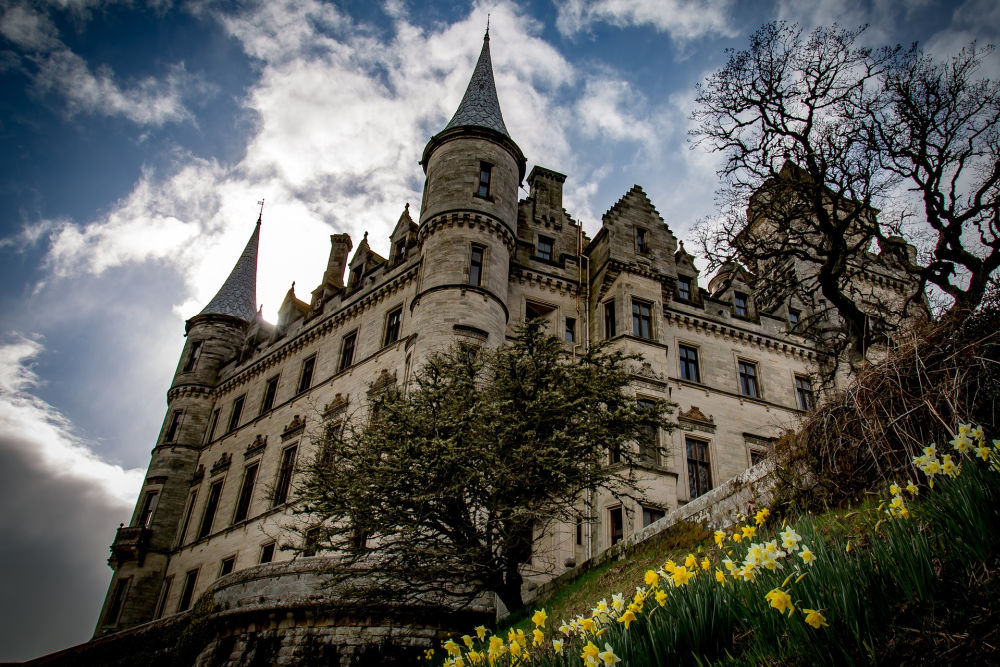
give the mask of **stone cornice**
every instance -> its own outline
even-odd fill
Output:
[[[429,236],[445,228],[466,226],[470,228],[477,227],[481,230],[496,235],[502,241],[509,252],[513,254],[516,240],[513,232],[502,220],[484,212],[455,211],[442,212],[422,223],[418,232],[418,242],[422,245]]]
[[[814,362],[820,357],[815,350],[808,347],[781,340],[766,334],[751,331],[727,324],[708,320],[690,314],[676,312],[664,309],[665,322],[690,329],[698,330],[715,336],[756,346],[759,348]]]
[[[212,394],[217,398],[248,382],[293,355],[304,347],[342,327],[347,323],[398,292],[416,279],[420,264],[416,262],[412,267],[398,274],[370,292],[302,332],[278,349],[266,354],[218,385]]]
[[[517,282],[521,284],[532,284],[548,290],[571,296],[577,296],[579,292],[579,282],[538,271],[521,265],[511,265],[510,282]]]

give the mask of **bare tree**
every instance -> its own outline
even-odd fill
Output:
[[[970,47],[946,66],[935,62],[914,47],[867,48],[859,43],[864,29],[818,28],[807,36],[795,25],[769,22],[754,33],[746,50],[730,52],[727,64],[698,87],[694,143],[725,153],[719,217],[699,225],[700,242],[714,267],[737,259],[750,270],[759,310],[776,312],[792,303],[805,310],[801,328],[827,345],[832,358],[863,359],[869,346],[926,312],[925,283],[937,285],[954,299],[953,311],[976,308],[1000,259],[997,230],[998,162],[998,84],[975,76],[984,52]],[[924,262],[918,262],[912,229],[910,217],[931,231]],[[905,209],[906,189],[915,190],[924,201],[923,212]]]

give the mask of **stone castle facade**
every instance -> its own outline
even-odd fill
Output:
[[[605,339],[646,359],[631,368],[636,398],[665,398],[677,403],[677,430],[657,434],[641,471],[650,505],[629,505],[602,495],[591,500],[596,522],[558,526],[547,532],[525,571],[529,586],[553,578],[765,458],[773,438],[794,425],[814,399],[815,345],[796,331],[794,303],[758,309],[745,271],[735,267],[721,271],[706,286],[693,261],[641,188],[635,185],[604,214],[600,230],[590,239],[562,205],[564,175],[536,165],[526,176],[526,159],[505,127],[495,91],[487,38],[463,101],[448,126],[430,139],[421,157],[426,180],[418,219],[405,207],[389,239],[389,257],[379,256],[363,238],[356,249],[347,234],[332,235],[329,262],[322,282],[305,301],[289,289],[275,325],[263,321],[256,308],[256,261],[260,219],[236,267],[214,299],[187,323],[185,344],[167,397],[167,412],[131,522],[117,531],[109,561],[114,573],[95,633],[98,637],[187,611],[207,591],[228,611],[253,610],[242,630],[264,619],[293,628],[318,623],[317,592],[304,583],[316,579],[310,560],[281,550],[299,463],[314,455],[313,435],[326,423],[365,413],[370,392],[389,382],[403,384],[429,355],[454,344],[500,346],[523,320],[542,316],[574,352]],[[519,201],[517,188],[526,179],[530,194]]]

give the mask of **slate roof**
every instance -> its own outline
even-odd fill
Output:
[[[200,314],[217,314],[233,316],[248,322],[253,322],[257,314],[256,299],[256,279],[259,236],[261,221],[259,217],[253,233],[232,271],[218,292]]]
[[[510,136],[504,124],[497,95],[491,62],[489,47],[489,37],[488,32],[485,37],[481,53],[465,94],[454,116],[444,129],[467,126],[475,126],[489,128],[509,137]]]

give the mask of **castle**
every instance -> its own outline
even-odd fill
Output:
[[[257,310],[255,281],[260,219],[227,281],[203,310],[186,322],[186,340],[167,398],[167,411],[131,521],[117,530],[109,561],[114,573],[94,635],[100,636],[184,612],[208,590],[229,609],[252,608],[258,617],[292,614],[290,624],[319,623],[320,611],[309,612],[310,594],[292,583],[316,568],[280,549],[296,483],[297,464],[314,455],[311,437],[325,424],[364,412],[370,393],[389,382],[403,385],[428,356],[453,344],[499,346],[523,320],[542,316],[574,352],[605,339],[646,359],[630,368],[636,399],[663,398],[677,403],[677,430],[652,434],[641,472],[650,505],[630,505],[602,495],[593,499],[595,521],[551,528],[525,571],[527,583],[540,583],[583,561],[765,458],[775,437],[795,423],[814,400],[817,347],[795,328],[805,305],[787,302],[756,303],[747,272],[735,266],[723,269],[704,287],[694,262],[640,187],[634,186],[604,214],[600,230],[590,239],[562,206],[564,175],[536,165],[526,176],[526,157],[505,127],[495,89],[487,35],[463,100],[450,122],[427,142],[421,161],[426,177],[418,219],[405,206],[389,239],[389,257],[374,253],[366,237],[356,247],[346,234],[332,235],[329,261],[321,282],[304,301],[289,289],[275,325],[264,321]],[[883,283],[903,294],[906,283],[887,279]],[[519,201],[518,188],[526,178],[530,194]],[[294,606],[281,596],[293,588],[298,596]]]

